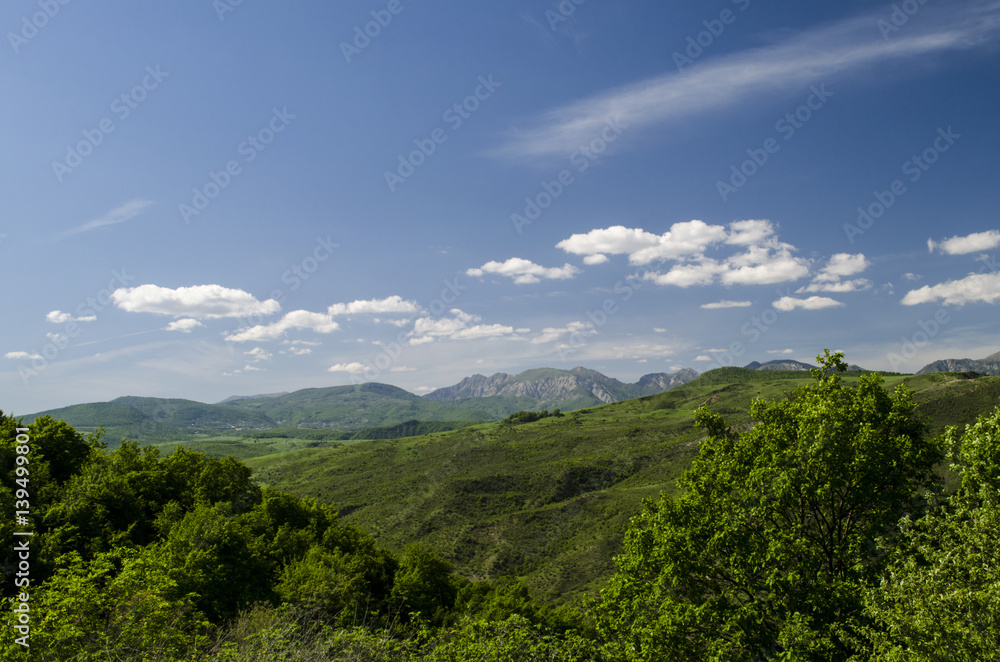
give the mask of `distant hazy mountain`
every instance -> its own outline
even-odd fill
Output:
[[[754,361],[743,367],[753,370],[769,370],[792,371],[807,371],[817,367],[817,366],[793,360],[774,360],[763,363]]]
[[[774,360],[763,363],[755,361],[743,367],[753,370],[792,371],[808,371],[819,366],[793,360]],[[851,371],[868,372],[865,368],[855,364],[850,364],[847,369]]]
[[[637,383],[627,384],[598,372],[581,367],[570,370],[545,368],[530,370],[515,375],[497,373],[489,377],[477,374],[464,379],[456,385],[439,389],[425,396],[429,399],[444,402],[465,402],[475,398],[514,398],[527,399],[533,402],[532,410],[561,408],[567,410],[609,403],[659,393],[696,379],[700,374],[688,368],[672,374],[656,373],[643,376]]]
[[[982,359],[977,360],[969,359],[947,359],[933,362],[920,369],[917,374],[922,374],[936,372],[976,372],[989,375],[1000,375],[1000,351]]]
[[[280,397],[289,393],[287,392],[277,392],[277,393],[253,395],[249,396],[242,396],[238,395],[229,397],[215,404],[222,405],[241,400],[245,400]]]

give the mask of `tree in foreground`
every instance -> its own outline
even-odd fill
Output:
[[[943,507],[912,523],[905,522],[905,536],[894,555],[884,581],[869,594],[869,611],[876,620],[868,633],[875,644],[875,660],[926,662],[941,660],[960,662],[982,662],[1000,659],[1000,550],[997,545],[1000,535],[1000,410],[999,406],[988,416],[981,417],[961,435],[953,428],[946,433],[945,441],[952,450],[956,469],[962,477],[961,486]]]
[[[887,562],[882,541],[895,534],[899,519],[921,507],[913,496],[933,482],[932,466],[942,457],[936,444],[925,439],[923,427],[916,419],[911,395],[902,385],[890,395],[877,374],[861,374],[854,388],[841,382],[846,367],[842,354],[826,351],[813,375],[816,381],[785,399],[752,403],[753,427],[737,431],[703,408],[696,420],[709,432],[692,467],[680,481],[684,494],[676,499],[664,496],[632,521],[618,563],[619,571],[606,588],[597,615],[598,628],[620,658],[631,660],[846,660],[859,651],[857,632],[864,623],[864,587],[876,584]]]

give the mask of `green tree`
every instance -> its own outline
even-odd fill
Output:
[[[946,660],[960,662],[980,662],[1000,660],[1000,551],[996,543],[1000,538],[1000,410],[999,406],[988,416],[981,417],[961,435],[953,427],[944,436],[956,462],[952,467],[961,474],[961,486],[942,507],[914,522],[905,521],[905,540],[898,548],[882,583],[869,593],[869,611],[877,621],[867,632],[874,642],[877,660],[908,662]]]
[[[729,428],[720,417],[700,409],[696,420],[709,432],[691,468],[679,482],[685,491],[678,499],[663,496],[632,521],[618,563],[619,571],[605,590],[598,614],[598,627],[624,660],[754,660],[781,659],[846,660],[857,650],[851,634],[862,621],[862,589],[881,575],[886,558],[877,541],[892,534],[900,517],[914,510],[913,494],[933,481],[932,467],[941,455],[935,442],[925,440],[922,426],[915,418],[911,394],[902,386],[889,395],[877,374],[863,374],[854,389],[840,382],[846,367],[841,353],[825,352],[813,374],[815,383],[777,401],[755,400],[751,407],[752,427],[739,431]]]
[[[440,623],[448,610],[454,606],[458,592],[458,588],[453,578],[450,564],[436,556],[422,545],[412,545],[403,552],[395,578],[390,597],[391,603],[398,608],[402,614],[419,613],[423,620],[434,623]]]
[[[234,616],[241,609],[255,602],[275,602],[273,589],[276,568],[269,555],[269,543],[275,531],[254,512],[238,514],[230,502],[220,502],[213,505],[202,504],[185,514],[183,518],[172,526],[163,541],[156,543],[151,552],[158,563],[166,568],[169,576],[184,594],[191,593],[200,595],[197,605],[211,620],[216,621]]]
[[[202,617],[194,607],[194,596],[180,594],[164,568],[147,554],[134,550],[119,549],[87,561],[75,552],[60,558],[57,572],[40,587],[31,589],[31,606],[30,660],[148,659],[154,651],[160,660],[189,659],[184,652],[203,638],[206,632]],[[3,659],[25,659],[25,649],[9,640],[7,634],[13,631],[13,613],[6,613],[4,626]]]
[[[29,521],[36,532],[45,530],[44,520],[52,504],[58,500],[65,485],[85,467],[103,445],[100,431],[86,437],[64,422],[44,416],[27,425],[0,411],[0,505],[8,515],[0,519],[0,563],[2,583],[0,595],[10,596],[13,592],[12,569],[15,564],[13,553],[14,510],[30,510]],[[50,572],[50,558],[43,553],[34,557],[32,571],[33,580],[40,580]],[[18,429],[26,429],[25,434],[29,441],[21,446],[27,453],[17,453]],[[35,537],[36,545],[41,548],[46,544]],[[26,501],[30,504],[29,509],[20,504]],[[25,464],[16,464],[16,458],[20,458]]]
[[[384,596],[379,596],[379,588],[373,584],[372,577],[391,570],[384,567],[387,563],[395,564],[388,556],[374,557],[364,553],[349,554],[339,550],[329,551],[320,546],[315,546],[303,557],[286,565],[282,570],[275,589],[282,601],[308,611],[322,613],[327,620],[340,626],[371,625],[384,622],[385,604]]]

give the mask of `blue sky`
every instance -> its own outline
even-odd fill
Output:
[[[134,4],[16,0],[0,8],[0,110],[0,263],[9,303],[0,334],[1,407],[17,414],[130,394],[203,400],[371,380],[423,393],[475,373],[583,365],[630,382],[647,373],[787,358],[808,361],[828,346],[867,368],[912,371],[940,357],[983,357],[1000,349],[996,326],[1000,294],[1000,125],[997,121],[1000,7],[997,2],[599,2],[432,3],[409,0],[291,4],[198,0]]]

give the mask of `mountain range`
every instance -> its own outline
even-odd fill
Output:
[[[41,412],[23,417],[27,423],[44,414],[65,421],[85,432],[104,426],[109,441],[126,437],[154,441],[182,440],[201,435],[254,432],[279,428],[315,428],[341,432],[395,426],[416,421],[435,422],[497,421],[519,411],[572,410],[659,393],[696,379],[700,374],[688,368],[672,374],[656,373],[645,375],[636,384],[628,384],[580,366],[571,370],[537,369],[514,375],[499,373],[489,377],[476,375],[422,397],[391,385],[377,383],[305,389],[289,393],[252,396],[234,396],[214,405],[188,400],[125,396],[109,402],[83,404]]]
[[[548,368],[531,369],[517,374],[497,373],[490,376],[474,374],[453,385],[420,396],[391,385],[378,383],[305,389],[293,392],[231,397],[213,405],[184,399],[125,396],[111,401],[76,405],[24,416],[25,423],[45,414],[66,421],[84,432],[103,426],[111,443],[126,437],[155,442],[182,441],[206,435],[243,434],[278,429],[316,429],[330,431],[329,438],[352,438],[369,431],[377,438],[398,426],[416,430],[415,422],[455,427],[477,421],[497,421],[519,411],[576,410],[658,394],[696,380],[700,373],[690,369],[644,375],[636,383],[626,383],[582,366],[567,370]],[[916,374],[939,372],[973,372],[1000,376],[1000,351],[984,359],[947,359],[927,365]],[[799,361],[778,359],[762,363],[754,360],[743,368],[755,371],[805,372],[816,366]]]
[[[1000,375],[1000,351],[982,359],[977,360],[971,359],[946,359],[933,362],[920,369],[916,374],[925,374],[935,372],[976,372],[987,375]]]
[[[436,390],[426,395],[428,399],[439,401],[461,402],[474,398],[528,398],[536,402],[535,408],[577,409],[598,404],[606,404],[662,392],[696,379],[700,374],[688,368],[672,374],[658,373],[643,375],[636,384],[627,384],[598,372],[581,367],[567,371],[543,368],[523,372],[516,375],[497,373],[489,377],[477,374],[464,379],[456,385]]]

